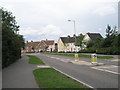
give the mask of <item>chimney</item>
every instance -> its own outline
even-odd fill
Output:
[[[69,38],[70,38],[70,35],[66,36]]]
[[[75,33],[74,35],[73,33],[73,37],[76,37]]]

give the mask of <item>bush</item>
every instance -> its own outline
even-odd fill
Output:
[[[3,68],[13,63],[20,58],[21,58],[21,49],[24,45],[24,40],[22,36],[22,35],[17,34],[17,31],[19,31],[19,26],[17,25],[16,24],[15,18],[12,14],[11,12],[5,11],[2,9],[0,9],[2,12],[2,20],[1,18],[2,22],[2,68]]]
[[[111,54],[115,55],[119,55],[120,53],[120,48],[112,47],[108,47],[110,48],[91,48],[85,49],[80,51],[80,53],[91,53],[104,54],[111,55]],[[97,51],[96,52],[96,50],[97,50]]]

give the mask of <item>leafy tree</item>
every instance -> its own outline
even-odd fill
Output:
[[[112,27],[108,25],[106,31],[106,36],[103,47],[108,48],[106,47],[111,47],[112,46],[114,41],[117,36],[117,34],[118,34],[116,30],[117,30],[117,27],[116,26],[112,28],[110,28]]]
[[[106,32],[106,36],[108,39],[111,35],[113,31],[110,25],[107,25]]]
[[[17,32],[19,31],[19,26],[18,26],[14,16],[13,16],[11,12],[7,12],[9,11],[3,9],[2,7],[0,10],[2,13],[1,24],[2,22],[2,66],[3,68],[14,62],[20,58],[21,56],[21,48],[25,47],[24,46],[24,41],[23,36],[18,34]]]
[[[75,46],[76,44],[76,46],[80,46],[82,49],[82,42],[84,35],[82,34],[78,35],[80,36],[76,36]]]
[[[87,49],[85,50],[81,50],[84,52],[90,52],[88,53],[93,52],[91,53],[96,52],[97,49],[97,53],[106,54],[115,54],[119,55],[120,53],[120,35],[117,31],[117,27],[115,25],[113,28],[109,25],[107,25],[106,32],[106,36],[103,40],[103,38],[95,40],[96,41],[90,41],[87,45]]]

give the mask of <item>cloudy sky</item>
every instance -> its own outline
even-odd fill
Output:
[[[70,35],[72,36],[74,32],[73,22],[68,22],[69,19],[74,20],[75,20],[76,24],[76,31],[77,35],[81,33],[85,34],[88,32],[101,33],[101,34],[104,38],[105,34],[105,29],[108,23],[109,24],[113,27],[114,25],[118,26],[118,1],[120,0],[1,0],[0,2],[0,6],[4,7],[5,8],[9,11],[11,11],[16,18],[18,25],[20,25],[20,29],[19,33],[23,35],[24,35],[25,40],[31,41],[31,40],[35,41],[39,41],[45,39],[55,40],[57,42],[59,38],[59,37],[64,36]]]

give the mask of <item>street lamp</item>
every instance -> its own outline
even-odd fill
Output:
[[[75,20],[68,20],[70,23],[72,21],[74,24],[74,31],[76,37],[76,26],[75,28],[76,24],[75,26]]]
[[[74,28],[75,40],[75,44],[76,42],[76,29],[75,24],[75,20],[68,20],[70,23],[72,21],[74,24]],[[75,54],[75,61],[79,60],[78,59],[78,54]],[[75,46],[75,53],[77,53],[76,44]]]

